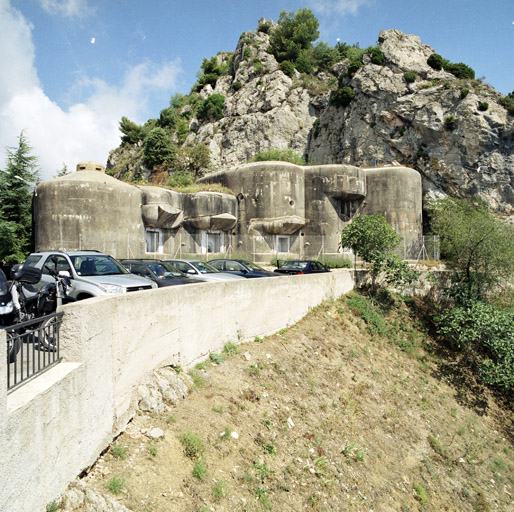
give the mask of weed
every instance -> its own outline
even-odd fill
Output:
[[[433,450],[444,459],[448,459],[448,456],[445,449],[444,448],[441,444],[438,438],[430,435],[428,438],[429,443]]]
[[[217,406],[213,406],[212,409],[212,411],[220,414],[224,413],[224,411],[223,407]]]
[[[199,458],[203,454],[204,450],[204,444],[200,436],[194,433],[195,432],[188,431],[178,439],[184,447],[185,455],[189,458],[194,460]]]
[[[224,359],[223,355],[214,353],[210,353],[209,358],[214,364],[221,364],[224,360]]]
[[[171,366],[172,369],[178,374],[179,374],[183,371],[181,367],[179,366]]]
[[[254,339],[255,342],[259,343],[263,343],[264,340],[260,337],[258,336],[257,335]]]
[[[321,457],[316,458],[314,462],[315,470],[317,475],[319,476],[324,474],[328,466],[328,461],[327,457],[323,456],[319,456]]]
[[[275,446],[273,444],[269,443],[262,443],[261,446],[263,450],[266,454],[272,455],[272,456],[276,454],[277,450]]]
[[[216,502],[218,502],[227,495],[227,483],[222,480],[218,480],[215,484],[213,488],[213,497]]]
[[[55,500],[50,503],[46,505],[46,512],[55,512],[61,508],[61,505]]]
[[[271,428],[271,420],[265,418],[261,420],[261,422],[269,431]]]
[[[249,370],[251,375],[256,376],[257,376],[260,374],[261,370],[265,368],[265,366],[260,362],[257,363],[252,365],[251,364]]]
[[[125,488],[125,480],[119,477],[115,476],[108,481],[107,487],[113,494],[117,495],[121,493]]]
[[[236,344],[230,342],[225,344],[223,348],[223,352],[225,355],[230,356],[239,354],[239,351]]]
[[[195,478],[199,480],[203,480],[206,475],[208,474],[208,470],[205,461],[204,457],[200,457],[196,462],[193,468],[193,469],[192,473]]]
[[[199,371],[193,369],[188,372],[189,374],[192,379],[194,388],[198,389],[202,387],[205,383],[205,379],[204,378]]]
[[[220,437],[223,440],[228,440],[231,436],[231,431],[229,428],[225,428],[225,429],[222,433]]]
[[[112,454],[122,460],[125,460],[127,456],[127,448],[118,444],[117,444],[115,445],[114,445],[112,450]]]
[[[176,422],[176,415],[173,414],[167,417],[166,422],[168,424],[172,424]]]
[[[504,471],[506,468],[505,464],[502,458],[500,457],[499,457],[494,460],[493,461],[493,471]]]
[[[414,483],[415,498],[419,501],[422,506],[426,506],[428,503],[428,496],[425,488],[421,485],[417,483]]]
[[[148,459],[152,460],[155,459],[156,455],[157,455],[158,451],[157,447],[153,446],[154,445],[150,445],[148,446],[149,456],[148,454]]]
[[[203,370],[208,367],[211,363],[211,360],[209,359],[196,364],[195,367],[195,369],[199,370]]]
[[[262,486],[255,489],[255,493],[258,500],[262,507],[266,510],[271,510],[272,507],[271,504],[268,493],[268,490],[266,486]]]
[[[288,329],[287,328],[283,328],[279,330],[278,333],[278,334],[282,336],[283,335],[287,333]]]
[[[273,476],[273,472],[269,467],[267,462],[259,463],[258,461],[254,461],[253,466],[257,476],[260,482],[263,483],[270,477]]]

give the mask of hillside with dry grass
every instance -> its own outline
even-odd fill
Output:
[[[237,345],[230,345],[191,371],[192,391],[184,401],[169,405],[165,415],[138,415],[81,481],[71,485],[94,493],[96,508],[89,508],[78,500],[64,499],[62,510],[116,510],[149,511],[348,511],[514,511],[514,444],[512,411],[498,402],[491,392],[474,384],[473,378],[456,374],[412,313],[412,304],[397,299],[379,312],[367,298],[353,293],[313,309],[301,322],[272,336]],[[161,428],[163,435],[152,435]]]

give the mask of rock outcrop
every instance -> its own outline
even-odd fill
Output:
[[[269,34],[257,30],[243,33],[232,57],[229,73],[218,78],[214,88],[208,84],[199,92],[203,99],[214,93],[225,96],[223,117],[216,121],[200,121],[194,117],[190,121],[191,132],[186,143],[204,143],[210,148],[211,170],[228,170],[248,161],[258,153],[272,149],[290,149],[300,154],[311,164],[343,163],[358,166],[398,164],[415,168],[422,174],[424,199],[442,197],[448,194],[459,197],[482,196],[497,211],[506,215],[514,215],[514,118],[498,101],[501,95],[484,81],[458,79],[452,74],[428,66],[427,59],[435,51],[416,36],[393,30],[381,31],[378,41],[384,57],[383,65],[372,64],[370,56],[364,56],[364,65],[353,74],[348,73],[349,60],[336,63],[331,72],[305,76],[295,70],[292,78],[283,73],[274,57],[269,52]],[[329,100],[338,82],[355,90],[355,98],[344,108]],[[405,79],[405,72],[415,73],[415,81]],[[112,153],[112,159],[121,159],[120,148]],[[227,53],[217,57],[228,59]]]

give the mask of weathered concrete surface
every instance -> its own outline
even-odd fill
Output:
[[[412,249],[422,235],[421,177],[417,171],[404,167],[384,167],[372,170],[346,165],[301,166],[285,162],[255,162],[205,176],[201,182],[222,184],[232,190],[235,195],[212,192],[183,194],[153,186],[132,186],[109,177],[102,172],[85,170],[43,183],[36,188],[34,214],[37,249],[99,249],[118,258],[175,258],[177,253],[196,254],[235,252],[250,254],[259,261],[269,261],[279,251],[281,256],[317,258],[321,255],[339,255],[340,232],[357,213],[369,214],[382,213],[406,243],[404,257],[415,258],[419,249]],[[159,247],[149,249],[146,244],[146,231],[159,238]],[[216,243],[207,248],[208,236],[216,238]]]
[[[228,341],[235,343],[271,333],[294,323],[324,299],[335,298],[353,289],[352,272],[340,271],[327,274],[231,281],[164,288],[109,297],[99,297],[65,306],[61,335],[61,351],[64,361],[26,385],[6,396],[6,361],[0,361],[0,456],[1,464],[0,511],[32,512],[44,510],[46,505],[61,494],[69,482],[96,460],[99,454],[126,425],[137,405],[137,386],[153,369],[172,364],[186,368],[205,357],[210,352],[219,352]],[[0,344],[4,334],[0,329]]]

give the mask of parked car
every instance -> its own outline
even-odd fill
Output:
[[[249,261],[237,259],[216,259],[208,261],[208,263],[221,272],[225,272],[236,275],[242,276],[246,278],[275,277],[279,277],[274,272],[268,271]]]
[[[216,281],[239,280],[244,279],[244,277],[240,275],[229,274],[229,273],[219,271],[208,263],[199,260],[187,259],[169,259],[171,260],[163,260],[168,262],[191,278],[198,281]]]
[[[131,273],[150,279],[157,284],[158,287],[186,284],[190,284],[196,282],[169,263],[163,261],[136,259],[131,260],[121,260],[121,262]]]
[[[317,261],[311,260],[295,260],[286,262],[280,267],[274,270],[274,272],[283,274],[296,275],[302,274],[325,273],[330,271],[326,266],[321,263]]]
[[[68,295],[78,300],[99,296],[157,288],[157,284],[148,279],[130,273],[117,260],[106,254],[95,251],[57,251],[39,251],[30,254],[23,265],[35,267],[42,270],[42,278],[34,287],[40,288],[49,283],[55,282],[50,272],[56,272],[67,271],[71,280],[71,286],[68,291]]]

